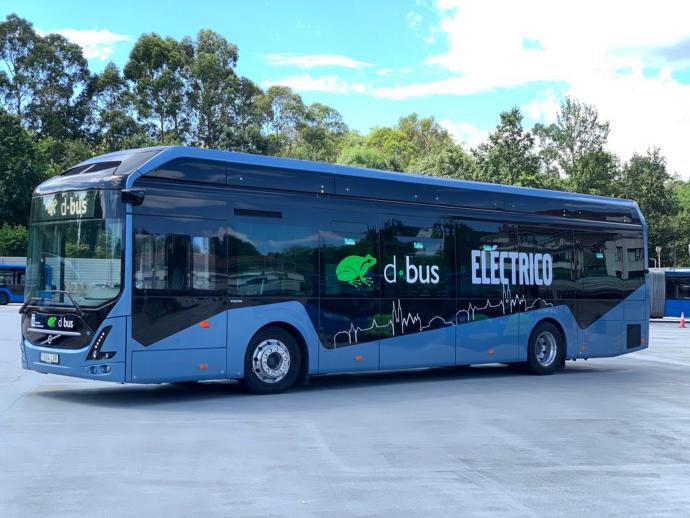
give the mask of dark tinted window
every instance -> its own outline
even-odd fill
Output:
[[[327,297],[376,297],[378,293],[378,287],[380,267],[377,243],[378,239],[376,229],[366,223],[356,222],[335,221],[330,224],[330,228],[322,229],[320,233],[322,250],[322,288],[321,295]]]
[[[558,299],[575,299],[576,278],[573,270],[574,260],[574,238],[573,231],[556,229],[521,227],[519,234],[519,251],[532,255],[532,261],[537,261],[535,267],[540,283],[534,282],[523,286],[523,293],[532,298],[542,298],[547,300]]]
[[[226,184],[226,170],[225,162],[195,159],[191,158],[181,158],[170,161],[150,173],[146,176],[193,182],[215,183]]]
[[[690,276],[686,277],[674,277],[666,277],[666,299],[690,299]]]
[[[384,297],[448,297],[454,294],[453,265],[446,248],[447,238],[452,252],[452,239],[442,223],[422,222],[395,217],[388,220],[383,229],[382,272],[383,277],[382,288]]]
[[[629,250],[634,251],[640,244],[634,240],[628,240],[622,234],[615,232],[584,232],[580,231],[576,233],[578,242],[579,255],[576,259],[581,278],[580,282],[581,298],[588,299],[620,299],[625,297],[630,290],[630,281],[635,282],[634,278],[637,274],[638,268],[642,271],[643,262],[635,263],[631,270],[627,262]]]
[[[226,258],[222,227],[219,222],[202,220],[187,220],[179,218],[158,218],[141,216],[135,219],[134,253],[134,287],[138,290],[144,290],[184,292],[216,292],[225,290],[226,274]]]
[[[457,265],[460,287],[460,296],[464,298],[489,299],[503,298],[507,287],[515,293],[515,286],[521,284],[517,265],[517,258],[514,262],[508,254],[517,254],[517,234],[515,228],[509,224],[503,223],[472,221],[469,220],[456,224],[456,243]]]
[[[305,220],[291,220],[289,215],[280,218],[244,216],[235,216],[229,230],[229,289],[231,295],[247,297],[258,296],[275,296],[298,297],[317,295],[317,253],[318,241],[316,229]]]

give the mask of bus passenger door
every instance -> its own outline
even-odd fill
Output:
[[[128,342],[128,374],[132,382],[175,381],[227,378],[226,351],[227,321],[226,302],[226,277],[227,265],[225,245],[222,235],[223,221],[140,215],[133,217],[134,236],[133,289],[131,326]]]
[[[386,218],[381,235],[382,249],[382,289],[381,316],[388,325],[382,329],[381,342],[381,369],[452,365],[455,360],[455,271],[452,228],[441,219],[418,218],[401,215],[391,215]]]
[[[387,328],[387,317],[380,314],[380,279],[381,265],[378,242],[377,215],[362,216],[362,221],[346,221],[339,215],[323,216],[324,223],[320,229],[320,280],[319,327],[318,332],[321,345],[319,349],[319,372],[342,372],[368,370],[377,370],[379,366],[379,339]]]

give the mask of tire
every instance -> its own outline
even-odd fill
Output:
[[[546,375],[554,373],[562,364],[565,353],[565,345],[563,337],[559,329],[553,324],[549,322],[541,322],[535,327],[530,336],[528,348],[528,356],[527,367],[530,373],[541,375]]]
[[[250,391],[256,394],[274,394],[282,392],[294,385],[300,373],[302,359],[298,343],[292,334],[279,327],[268,327],[258,332],[249,343],[245,356],[243,385]]]
[[[4,292],[0,292],[0,305],[6,305],[9,303],[9,299],[8,295]]]

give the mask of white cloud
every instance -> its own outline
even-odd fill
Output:
[[[456,142],[462,144],[465,149],[475,148],[487,139],[489,133],[487,130],[483,130],[469,123],[452,121],[448,119],[443,119],[438,123],[449,132]]]
[[[287,86],[294,90],[304,92],[317,92],[343,94],[356,93],[365,93],[369,87],[362,83],[350,83],[335,75],[329,75],[314,77],[309,74],[293,75],[277,81],[265,81],[263,84],[264,88],[276,85]]]
[[[104,61],[108,59],[113,53],[115,45],[122,42],[129,41],[130,37],[126,35],[114,33],[106,29],[95,30],[63,29],[51,32],[60,34],[70,41],[82,47],[86,59],[98,59]]]
[[[411,29],[416,30],[419,26],[423,20],[423,17],[418,13],[414,11],[409,11],[406,16],[406,18],[408,25]]]
[[[356,60],[347,56],[327,54],[303,55],[272,54],[265,56],[268,64],[274,66],[292,66],[300,68],[311,68],[331,66],[334,67],[354,68],[371,67],[375,65],[367,62]]]
[[[544,122],[548,124],[555,122],[561,106],[561,100],[554,94],[553,90],[549,89],[540,96],[520,107],[522,111],[527,114],[534,120]]]
[[[376,71],[377,75],[378,75],[384,76],[389,75],[396,71],[395,70],[394,68],[382,68]]]
[[[446,79],[371,90],[372,95],[392,99],[401,99],[432,95],[470,95],[539,82],[558,82],[566,93],[596,106],[602,117],[611,121],[610,147],[626,160],[632,151],[644,151],[649,145],[659,145],[668,159],[669,167],[690,177],[690,155],[687,151],[687,136],[690,132],[690,85],[679,84],[670,74],[675,70],[688,66],[688,50],[690,46],[690,3],[671,0],[658,0],[652,5],[646,0],[582,0],[576,4],[541,0],[527,0],[523,2],[452,0],[439,0],[437,4],[442,16],[440,31],[446,35],[449,42],[448,52],[428,57],[426,64],[441,67],[450,74]],[[547,121],[553,117],[558,98],[546,91],[522,108],[536,119]]]

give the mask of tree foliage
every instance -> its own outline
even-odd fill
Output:
[[[659,148],[651,148],[643,155],[635,153],[623,169],[621,185],[621,196],[636,200],[645,217],[649,230],[649,257],[655,257],[654,249],[656,245],[668,246],[676,241],[679,233],[685,230],[678,227],[676,218],[679,208],[679,202],[675,186],[674,178],[667,171],[665,158],[661,154]]]
[[[0,172],[0,222],[14,224],[26,224],[28,219],[31,198],[34,187],[42,180],[37,167],[36,151],[28,131],[21,126],[20,121],[17,117],[4,111],[0,110]]]
[[[544,187],[547,182],[545,176],[540,170],[539,158],[534,151],[534,137],[529,131],[525,131],[522,124],[522,114],[517,107],[509,111],[501,113],[499,126],[489,135],[487,142],[480,145],[475,152],[478,170],[478,179],[489,182],[530,187]]]

